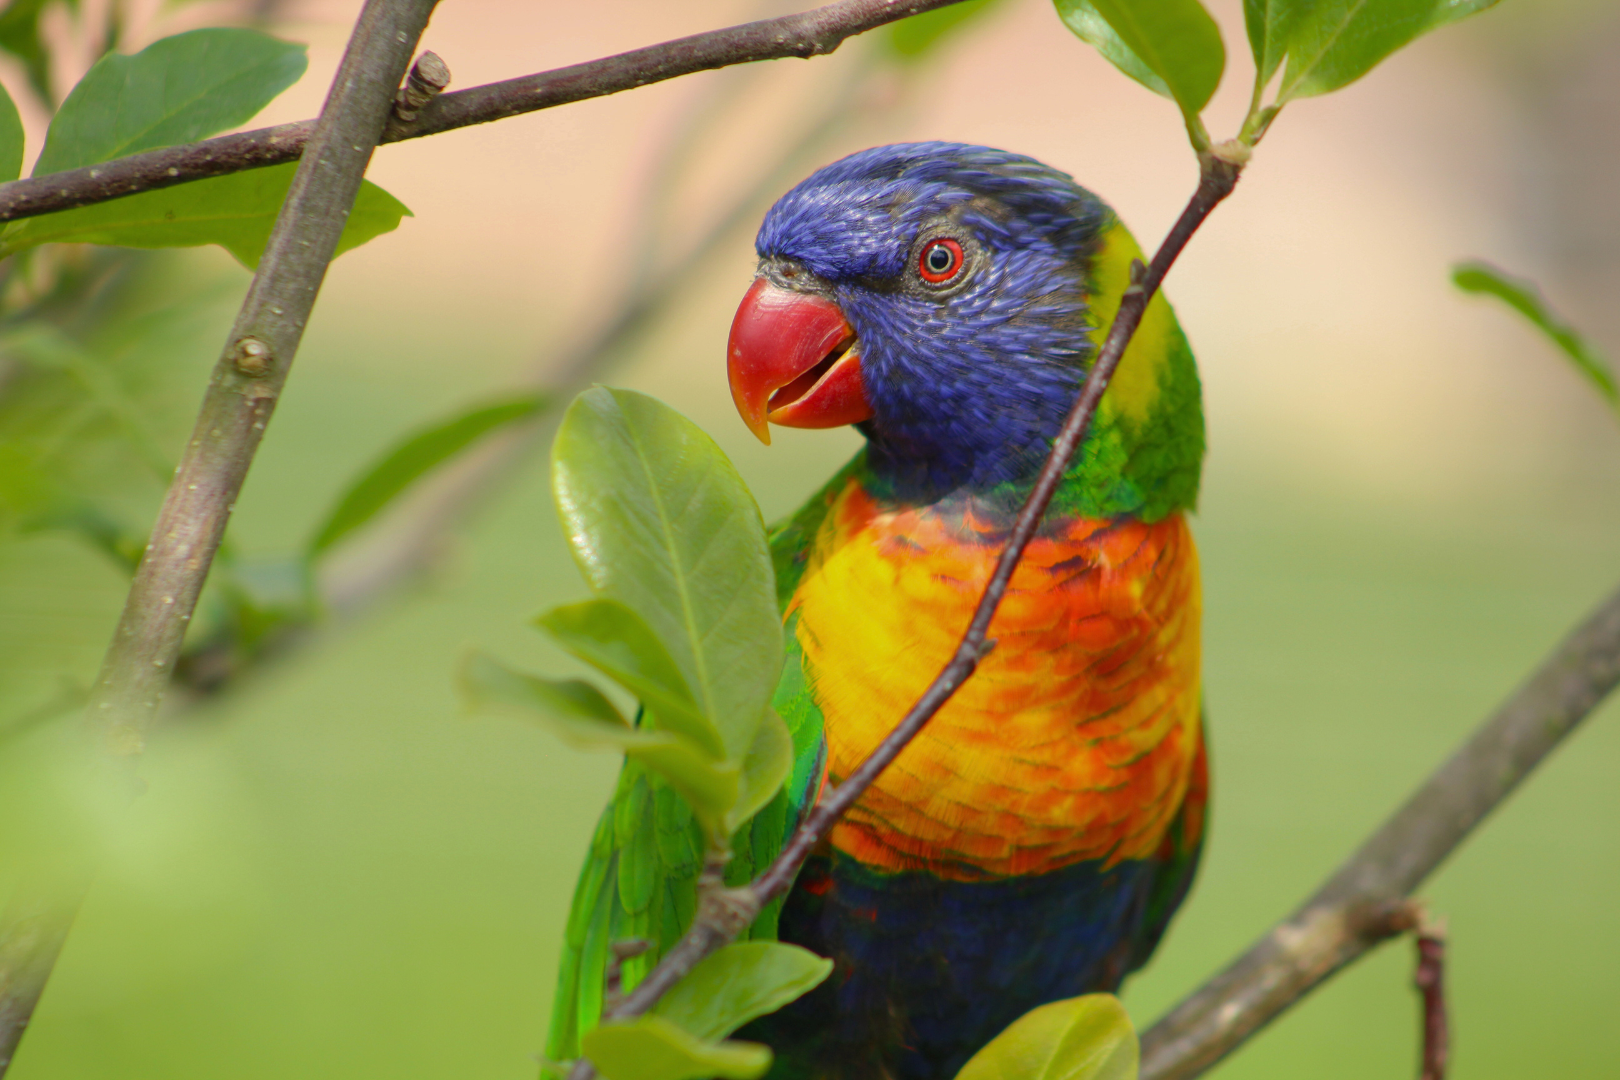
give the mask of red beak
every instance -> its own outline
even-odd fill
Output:
[[[871,418],[872,412],[863,390],[856,334],[837,304],[823,297],[782,288],[760,276],[748,291],[734,318],[728,342],[728,376],[735,405],[747,425],[766,445],[770,443],[768,422],[803,428],[832,428]]]

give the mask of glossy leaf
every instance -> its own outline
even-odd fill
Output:
[[[8,182],[20,176],[24,152],[24,131],[15,103],[4,87],[0,85],[0,181]]]
[[[698,1039],[658,1016],[648,1016],[629,1023],[609,1023],[584,1034],[580,1050],[608,1080],[700,1080],[709,1076],[731,1080],[753,1080],[768,1070],[772,1057],[768,1048],[758,1044],[731,1041],[718,1043]]]
[[[1186,115],[1194,116],[1204,108],[1219,84],[1225,61],[1224,47],[1215,21],[1197,0],[1055,0],[1058,13],[1070,30],[1093,46],[1123,72],[1158,93],[1174,99]]]
[[[820,984],[832,972],[833,962],[800,947],[779,942],[755,941],[727,945],[704,959],[657,1003],[654,1013],[700,1039],[717,1039],[730,1034],[752,1019],[776,1011]]]
[[[559,722],[558,733],[575,743],[623,748],[629,745],[669,740],[655,732],[638,732],[597,688],[582,680],[553,680],[517,671],[485,653],[475,651],[464,658],[458,672],[458,684],[464,701],[474,709],[503,708],[527,713],[538,713]]]
[[[953,34],[966,22],[980,15],[999,0],[966,0],[903,19],[889,25],[883,39],[890,52],[903,60],[912,61],[921,59],[933,51],[944,40]]]
[[[50,0],[11,0],[0,13],[0,49],[16,57],[23,64],[32,87],[42,100],[54,106],[54,99],[51,83],[52,56],[40,33],[40,16]],[[70,9],[77,5],[73,2],[69,2]]]
[[[598,594],[636,610],[668,648],[701,710],[715,725],[728,758],[738,761],[746,754],[781,669],[783,649],[770,560],[759,510],[734,468],[708,436],[677,412],[643,394],[597,387],[580,395],[570,407],[557,434],[553,455],[553,487],[568,539],[585,579]]]
[[[707,832],[718,839],[730,835],[723,825],[727,813],[737,802],[740,789],[740,767],[735,761],[716,762],[687,738],[663,731],[673,738],[673,742],[634,747],[626,752],[648,769],[657,773],[687,801]]]
[[[463,662],[457,676],[461,695],[470,708],[513,712],[544,725],[572,745],[588,749],[611,749],[623,752],[662,777],[683,796],[712,831],[718,831],[725,813],[737,802],[740,770],[735,762],[717,762],[689,739],[672,731],[631,727],[599,690],[580,680],[552,680],[516,671],[483,653],[473,652]]]
[[[725,824],[727,833],[735,832],[770,801],[783,786],[793,766],[792,735],[786,724],[773,708],[768,707],[757,730],[754,743],[741,765],[741,788],[737,803],[728,814]]]
[[[530,394],[463,411],[450,419],[411,434],[351,484],[337,502],[307,546],[307,558],[315,558],[351,532],[367,523],[417,480],[463,451],[481,438],[509,424],[532,417],[545,408],[551,398],[544,394]]]
[[[252,270],[262,255],[297,166],[290,164],[246,171],[23,220],[5,232],[0,256],[47,242],[90,243],[139,248],[185,247],[218,244]],[[395,198],[368,181],[363,183],[336,250],[339,255],[395,228],[410,212]]]
[[[53,119],[33,175],[64,171],[151,149],[193,142],[245,123],[302,75],[307,65],[304,46],[284,42],[257,31],[238,28],[208,28],[163,38],[133,56],[111,53],[102,57],[70,92]]]
[[[1494,296],[1515,310],[1551,340],[1594,387],[1612,409],[1620,414],[1620,385],[1608,361],[1577,331],[1552,310],[1534,282],[1513,276],[1486,263],[1471,262],[1455,265],[1452,274],[1454,284],[1465,292]]]
[[[1277,95],[1279,102],[1331,92],[1359,79],[1390,54],[1422,34],[1493,6],[1496,0],[1297,0],[1292,4],[1277,6],[1288,9],[1283,33],[1289,62]]]
[[[698,707],[686,682],[664,644],[637,612],[614,600],[597,599],[553,609],[538,617],[535,623],[572,654],[606,674],[635,695],[654,714],[660,726],[688,737],[710,757],[719,760],[727,757],[718,731]]]
[[[1246,31],[1257,70],[1258,83],[1263,86],[1271,80],[1286,55],[1288,35],[1301,6],[1300,0],[1244,0],[1244,12]]]
[[[1137,1080],[1139,1054],[1138,1040],[1128,1017],[1116,997],[1108,994],[1093,994],[1043,1005],[1025,1014],[974,1055],[958,1073],[955,1080]]]

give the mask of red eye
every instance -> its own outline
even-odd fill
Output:
[[[956,277],[960,272],[964,264],[963,250],[957,241],[946,237],[932,241],[925,246],[919,257],[918,270],[923,279],[932,284],[942,284]]]

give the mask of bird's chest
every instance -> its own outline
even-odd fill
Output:
[[[1050,526],[1032,543],[990,628],[997,647],[834,831],[833,846],[864,863],[883,870],[927,869],[938,876],[966,880],[1043,873],[1082,861],[1146,857],[1156,848],[1183,795],[1198,739],[1200,598],[1196,554],[1184,519],[1178,513],[1158,522],[1073,520]],[[944,666],[960,639],[1005,538],[1005,522],[978,517],[971,502],[917,509],[885,508],[853,482],[837,499],[821,528],[793,603],[811,691],[824,716],[829,779],[837,784],[871,752]]]

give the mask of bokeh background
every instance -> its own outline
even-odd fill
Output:
[[[1594,0],[1512,0],[1402,52],[1348,91],[1287,109],[1234,196],[1195,240],[1167,283],[1204,374],[1211,440],[1198,533],[1207,584],[1207,681],[1215,771],[1213,833],[1197,891],[1126,1003],[1144,1025],[1288,912],[1620,578],[1620,424],[1548,347],[1503,311],[1452,291],[1448,265],[1476,255],[1537,278],[1571,320],[1620,353],[1620,210],[1612,192],[1620,142],[1620,8]],[[15,1065],[17,1080],[533,1077],[562,923],[588,833],[613,781],[614,761],[573,751],[514,721],[463,715],[451,685],[457,655],[474,644],[533,667],[567,667],[525,623],[536,611],[584,592],[560,541],[539,440],[441,544],[426,576],[217,697],[171,710],[142,767],[150,788],[130,816],[81,815],[112,851]],[[793,174],[881,141],[939,138],[1015,148],[1064,168],[1112,202],[1150,247],[1177,214],[1196,176],[1175,112],[1067,35],[1045,0],[1001,0],[916,64],[895,64],[859,40],[827,58],[714,73],[380,150],[370,175],[415,210],[398,231],[338,260],[232,526],[240,557],[273,565],[296,547],[343,484],[404,432],[486,395],[541,382],[618,312],[623,296],[771,172],[824,109],[843,113],[785,167]],[[1620,783],[1620,715],[1612,705],[1597,714],[1422,891],[1450,927],[1455,1078],[1620,1075]],[[658,395],[710,429],[754,488],[768,519],[793,508],[856,447],[853,433],[785,432],[769,450],[755,443],[729,408],[720,345],[753,265],[747,226],[680,273],[681,289],[595,376]],[[425,39],[467,87],[786,10],[745,0],[453,1],[441,7]],[[123,598],[120,571],[73,538],[46,532],[0,544],[0,716],[26,715],[92,675]],[[1397,1077],[1413,1073],[1418,1030],[1409,948],[1396,944],[1332,982],[1216,1071],[1223,1080]],[[213,250],[153,260],[140,302],[156,312],[185,300],[187,318],[107,370],[139,391],[155,441],[175,454],[247,274]],[[40,793],[73,728],[65,715],[0,744],[0,801],[8,844],[48,838],[65,801]],[[311,71],[258,121],[298,120],[316,111],[358,4],[304,0],[259,9],[280,35],[310,43]],[[1219,135],[1241,118],[1250,74],[1238,2],[1212,3],[1232,59],[1209,125]],[[333,573],[364,574],[409,516],[453,512],[443,481],[343,551]],[[241,8],[149,5],[127,23],[127,49],[186,26],[243,18]],[[141,478],[116,485],[131,520],[148,521],[159,487]],[[53,27],[68,55],[84,35],[64,13]],[[0,65],[0,80],[24,98],[20,71]]]

